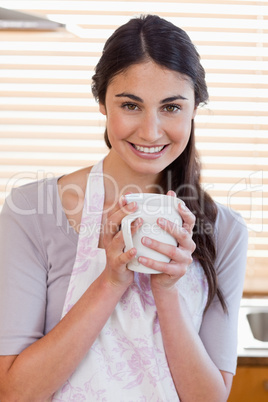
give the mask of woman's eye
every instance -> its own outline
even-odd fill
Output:
[[[126,103],[122,105],[124,109],[125,108],[128,110],[132,111],[136,110],[137,106],[138,105],[130,103]]]
[[[164,107],[165,111],[170,112],[175,112],[181,109],[180,108],[178,105],[168,105]]]

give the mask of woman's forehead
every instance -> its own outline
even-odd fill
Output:
[[[115,75],[109,83],[108,87],[110,86],[131,85],[129,86],[139,87],[151,85],[156,88],[160,86],[164,83],[166,85],[189,87],[193,88],[193,83],[190,77],[177,71],[171,70],[165,67],[151,61],[139,63],[132,65]]]
[[[123,71],[117,74],[110,82],[107,89],[110,92],[115,92],[119,91],[119,93],[126,92],[142,93],[146,94],[147,91],[152,91],[156,94],[157,93],[165,95],[164,94],[176,91],[182,91],[188,95],[193,93],[193,84],[191,78],[176,71],[168,69],[153,62],[149,61],[132,65]]]

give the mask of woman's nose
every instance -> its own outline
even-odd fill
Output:
[[[143,116],[143,118],[141,124],[139,128],[139,138],[147,142],[147,143],[154,142],[158,139],[162,137],[163,133],[160,120],[157,114],[151,113],[146,114],[148,115]]]

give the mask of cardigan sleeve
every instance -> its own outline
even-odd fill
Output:
[[[43,336],[45,321],[47,280],[47,268],[45,251],[43,250],[34,209],[23,194],[19,189],[14,189],[5,201],[0,217],[0,355],[9,355],[18,354],[25,348],[38,339]]]
[[[248,241],[248,231],[245,223],[238,213],[218,204],[218,214],[215,227],[217,258],[216,256],[215,267],[218,279],[218,285],[224,297],[227,306],[228,312],[224,313],[223,309],[217,296],[215,296],[210,306],[204,316],[200,330],[200,337],[206,349],[212,360],[219,369],[225,371],[235,374],[237,361],[237,337],[238,317],[240,302],[242,296],[246,265]]]

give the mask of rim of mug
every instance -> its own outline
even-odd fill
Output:
[[[135,201],[137,202],[142,201],[146,201],[151,199],[154,200],[159,200],[174,201],[174,205],[176,202],[176,204],[180,203],[184,204],[184,201],[177,197],[172,196],[170,195],[154,193],[132,193],[130,194],[126,194],[125,197],[128,203],[131,202]]]
[[[134,214],[139,214],[141,208],[143,212],[149,215],[153,214],[154,215],[161,212],[161,210],[164,206],[169,212],[171,207],[172,210],[177,210],[177,208],[180,203],[185,204],[182,200],[176,197],[169,195],[153,193],[134,193],[125,195],[127,203],[133,202],[137,202],[138,210]]]

